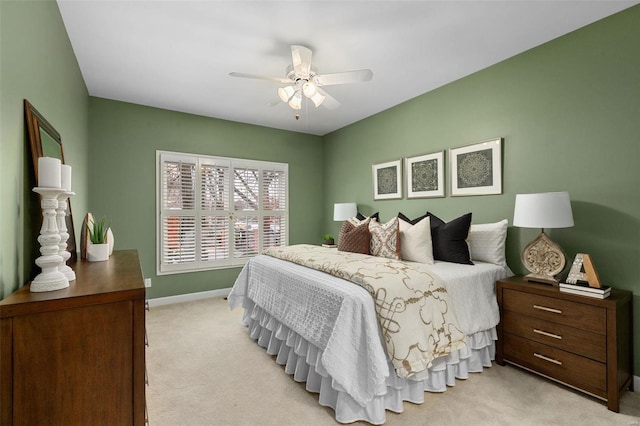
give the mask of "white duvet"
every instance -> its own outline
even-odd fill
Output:
[[[360,405],[365,406],[377,395],[384,393],[387,378],[390,374],[386,355],[380,338],[373,300],[367,291],[357,285],[328,274],[264,255],[260,255],[249,260],[238,277],[228,298],[231,309],[241,306],[246,308],[255,304],[322,351],[321,365],[333,379],[335,388],[346,392]],[[466,335],[495,327],[500,320],[495,293],[495,281],[513,275],[508,268],[479,262],[475,265],[461,265],[437,261],[432,267],[433,272],[443,279],[452,300],[459,323]]]

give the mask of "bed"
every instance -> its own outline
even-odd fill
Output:
[[[496,326],[500,320],[495,291],[495,281],[513,275],[505,261],[506,220],[491,224],[471,225],[471,213],[447,223],[428,212],[414,221],[401,214],[384,224],[372,217],[353,218],[344,223],[340,233],[338,250],[308,245],[272,248],[249,260],[239,275],[228,297],[231,309],[243,307],[243,322],[248,328],[249,335],[299,382],[306,382],[306,390],[319,394],[318,404],[333,408],[337,422],[366,421],[373,424],[384,424],[387,410],[402,413],[404,401],[419,404],[424,401],[425,392],[443,392],[458,379],[467,379],[470,372],[481,372],[495,357]]]
[[[474,260],[473,266],[437,261],[427,268],[443,280],[466,343],[452,353],[432,360],[428,369],[401,378],[387,356],[376,314],[375,302],[368,290],[336,276],[268,255],[259,255],[249,260],[239,275],[228,297],[231,309],[243,307],[243,322],[248,328],[249,336],[268,352],[297,382],[306,382],[306,390],[319,394],[319,404],[333,408],[337,422],[346,423],[362,420],[374,424],[384,424],[387,410],[402,413],[404,401],[419,404],[424,401],[425,392],[444,392],[448,386],[454,386],[457,379],[467,379],[469,372],[480,372],[486,367],[490,367],[495,355],[496,326],[499,321],[499,312],[495,295],[495,281],[513,275],[506,265]]]

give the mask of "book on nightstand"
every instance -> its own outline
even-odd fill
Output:
[[[564,283],[559,283],[559,290],[562,292],[581,295],[589,297],[597,298],[602,299],[609,297],[612,288],[608,286],[604,286],[600,288],[590,287],[587,282],[578,281],[574,284]]]

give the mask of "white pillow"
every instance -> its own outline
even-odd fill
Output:
[[[507,266],[505,251],[508,220],[506,219],[496,223],[478,224],[471,224],[467,239],[469,247],[471,259],[491,263],[502,266]]]
[[[407,260],[412,261],[429,264],[434,264],[432,240],[431,235],[430,218],[428,216],[413,225],[399,218],[401,250],[400,252],[403,260]]]

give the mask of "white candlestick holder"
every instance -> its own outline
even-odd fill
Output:
[[[41,256],[37,258],[35,262],[42,270],[31,283],[30,292],[43,292],[56,290],[65,288],[69,286],[69,281],[63,272],[59,272],[59,268],[63,262],[63,258],[59,253],[60,249],[59,244],[61,237],[58,230],[57,221],[58,196],[65,191],[61,188],[36,187],[32,190],[41,195],[41,206],[43,213],[43,220],[38,241],[41,245],[40,250]]]
[[[66,220],[68,205],[67,199],[75,194],[74,192],[64,191],[58,197],[58,203],[56,211],[57,213],[56,217],[58,230],[61,238],[58,244],[59,249],[59,253],[63,260],[62,264],[59,266],[58,270],[66,276],[69,282],[74,281],[76,278],[75,273],[71,267],[66,264],[72,254],[67,250],[67,243],[69,236]]]

